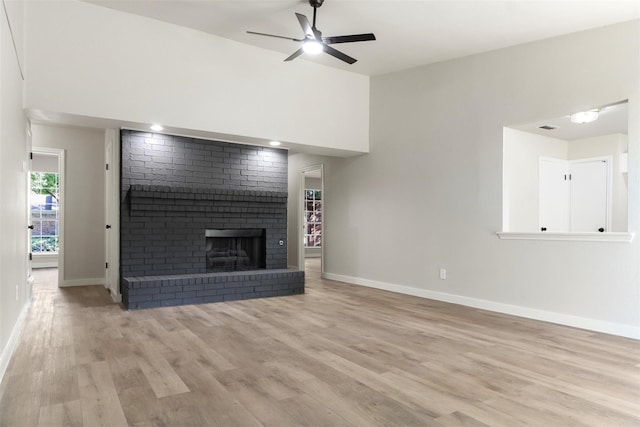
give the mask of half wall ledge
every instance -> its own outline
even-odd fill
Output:
[[[559,241],[603,242],[620,243],[629,243],[633,241],[634,237],[634,233],[624,232],[607,232],[603,233],[593,232],[495,232],[499,239],[504,240],[536,240]]]
[[[304,271],[280,269],[263,270],[232,272],[158,276],[124,277],[122,285],[122,302],[127,309],[137,309],[218,302],[270,297],[304,294]]]

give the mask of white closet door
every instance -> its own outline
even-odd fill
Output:
[[[608,195],[608,160],[596,159],[598,160],[578,161],[571,162],[571,167],[570,222],[570,229],[574,232],[590,232],[607,231]]]
[[[569,230],[568,182],[568,162],[560,159],[545,158],[541,158],[539,162],[539,223],[540,231],[565,232]]]

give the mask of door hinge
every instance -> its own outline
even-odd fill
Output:
[[[572,174],[569,174],[569,180],[572,180]]]
[[[29,155],[30,160],[33,160],[33,152],[30,152]]]
[[[105,263],[105,268],[108,269],[109,267],[108,266],[108,262]]]
[[[29,261],[32,261],[33,259],[33,254],[31,253],[29,253]]]
[[[106,164],[106,169],[108,172],[109,168],[109,164]]]
[[[565,173],[564,175],[564,179],[566,182],[567,178],[567,176]]]

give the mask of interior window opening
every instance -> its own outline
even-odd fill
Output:
[[[627,100],[576,112],[561,117],[505,127],[503,145],[503,232],[533,232],[586,233],[627,232],[628,226],[627,186],[628,115]]]

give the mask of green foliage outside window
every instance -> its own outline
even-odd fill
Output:
[[[33,226],[31,242],[31,249],[32,253],[54,253],[58,252],[59,246],[59,198],[60,194],[59,179],[59,175],[55,173],[37,172],[30,173],[31,183],[31,223]]]
[[[55,200],[56,204],[59,203],[59,190],[58,173],[31,172],[31,190],[33,194],[46,195],[50,195]]]

